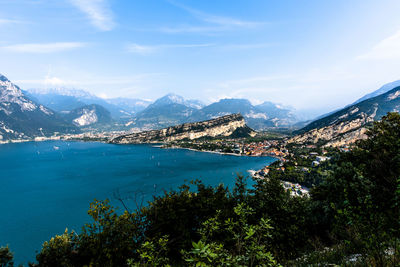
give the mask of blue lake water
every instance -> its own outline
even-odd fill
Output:
[[[233,186],[236,173],[247,175],[247,170],[260,168],[274,161],[271,157],[241,157],[192,151],[183,149],[162,149],[147,145],[116,145],[93,142],[77,142],[49,141],[0,145],[0,246],[9,245],[14,254],[16,264],[34,261],[35,253],[40,250],[42,243],[56,234],[62,234],[66,228],[79,231],[85,222],[90,222],[87,212],[90,203],[95,199],[111,199],[113,205],[119,205],[114,195],[119,194],[133,210],[137,202],[151,200],[153,195],[162,194],[163,190],[176,189],[187,180],[200,179],[206,184],[215,185],[222,183],[228,186]]]

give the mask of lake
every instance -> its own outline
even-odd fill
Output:
[[[163,149],[147,145],[115,145],[96,142],[81,142],[47,141],[45,142],[31,142],[0,145],[0,246],[8,245],[13,252],[17,264],[35,260],[35,253],[40,250],[42,243],[57,234],[63,233],[66,228],[79,231],[83,224],[90,221],[87,211],[90,203],[95,199],[103,200],[109,198],[115,206],[121,206],[116,199],[116,195],[121,196],[133,210],[137,203],[149,201],[153,195],[163,194],[163,190],[176,189],[187,180],[199,179],[210,186],[222,183],[230,187],[234,185],[236,173],[247,175],[247,170],[258,170],[276,159],[268,157],[244,157],[192,151],[184,149]]]

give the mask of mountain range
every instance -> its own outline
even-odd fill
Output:
[[[102,106],[108,110],[115,121],[124,121],[128,126],[144,129],[158,129],[183,123],[207,120],[230,114],[240,113],[243,114],[247,124],[254,129],[261,130],[273,127],[289,127],[298,121],[292,110],[280,106],[271,102],[265,102],[260,105],[252,105],[247,99],[221,99],[220,101],[206,105],[202,102],[198,100],[188,100],[175,94],[168,94],[160,98],[153,102],[146,100],[125,98],[103,99],[81,90],[59,88],[46,90],[30,89],[27,93],[27,95],[46,106],[51,108],[58,112],[65,114],[85,105],[96,104]]]
[[[297,118],[294,111],[271,102],[265,102],[259,105],[254,105],[246,99],[222,99],[217,102],[207,105],[197,100],[188,100],[174,94],[169,94],[160,98],[153,102],[146,100],[125,98],[103,99],[85,91],[81,90],[62,88],[23,91],[4,76],[0,74],[0,140],[15,139],[24,139],[39,136],[47,136],[57,133],[77,133],[89,126],[93,127],[107,125],[109,130],[118,125],[122,125],[126,131],[133,128],[146,129],[159,129],[181,124],[210,120],[223,116],[240,113],[248,126],[256,130],[262,130],[279,127],[293,127],[303,125]],[[366,127],[373,121],[378,120],[388,112],[400,110],[400,80],[385,85],[342,109],[327,114],[313,121],[294,133],[297,135],[289,141],[295,142],[312,143],[324,142],[328,145],[341,145],[358,138],[365,138]]]
[[[146,108],[150,103],[149,101],[137,99],[123,98],[105,99],[98,97],[83,90],[64,88],[50,88],[48,89],[30,89],[24,92],[27,96],[48,107],[58,112],[67,113],[72,110],[87,105],[96,104],[102,106],[108,110],[114,119],[118,119],[130,117],[134,114]]]

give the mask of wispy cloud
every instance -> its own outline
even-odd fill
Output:
[[[189,13],[193,16],[199,20],[210,25],[202,26],[183,25],[176,27],[164,27],[160,30],[167,33],[173,33],[196,32],[215,32],[227,30],[237,28],[252,28],[267,24],[266,22],[248,21],[225,16],[210,14],[187,6],[172,0],[167,1],[177,7]]]
[[[26,53],[52,53],[70,50],[84,47],[88,44],[85,43],[77,42],[58,42],[54,43],[37,43],[17,44],[5,46],[1,46],[0,49],[9,51],[13,52]]]
[[[143,55],[150,54],[164,50],[170,49],[189,48],[203,48],[208,47],[221,48],[225,50],[228,49],[234,50],[251,49],[266,48],[275,45],[271,43],[265,43],[243,44],[222,44],[212,43],[190,44],[171,44],[149,45],[143,45],[135,43],[132,43],[126,46],[126,50],[129,52]]]
[[[168,49],[189,48],[197,48],[214,46],[214,44],[206,44],[208,43],[202,44],[171,44],[151,45],[141,45],[134,43],[127,45],[127,51],[132,53],[141,54],[148,54],[156,52],[162,50]]]
[[[225,49],[254,49],[271,47],[277,44],[273,43],[249,43],[247,44],[228,44],[221,46]]]
[[[23,23],[22,21],[18,20],[8,19],[4,19],[0,18],[0,26],[4,25],[13,24],[18,24]]]
[[[398,60],[400,57],[400,31],[397,32],[391,36],[381,41],[371,49],[371,50],[364,54],[358,57],[357,59],[366,60],[381,60],[394,59]]]
[[[71,4],[78,8],[82,12],[88,17],[92,25],[102,31],[108,31],[114,29],[115,23],[113,19],[113,15],[108,3],[106,0],[69,0]]]
[[[165,73],[143,73],[141,74],[125,76],[105,76],[87,75],[74,79],[68,76],[69,78],[58,76],[51,75],[47,75],[42,79],[31,79],[15,80],[14,82],[18,84],[23,84],[34,85],[43,87],[49,85],[59,86],[74,87],[78,88],[81,87],[90,87],[100,85],[119,85],[131,85],[148,79],[152,80],[156,77],[161,77],[165,75]]]
[[[185,25],[181,25],[179,26],[173,26],[161,27],[159,30],[164,33],[174,34],[185,33],[212,33],[219,32],[227,30],[227,28],[226,27],[218,26],[199,26]]]

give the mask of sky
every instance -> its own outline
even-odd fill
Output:
[[[342,107],[389,82],[400,79],[400,1],[396,0],[311,0],[307,1],[283,0],[278,1],[258,0],[41,0],[0,0],[0,72],[23,89],[62,87],[83,89],[104,98],[123,97],[149,99],[154,100],[168,93],[175,93],[189,99],[199,99],[208,103],[224,98],[246,98],[256,104],[266,101],[276,102],[307,112],[323,113]]]

